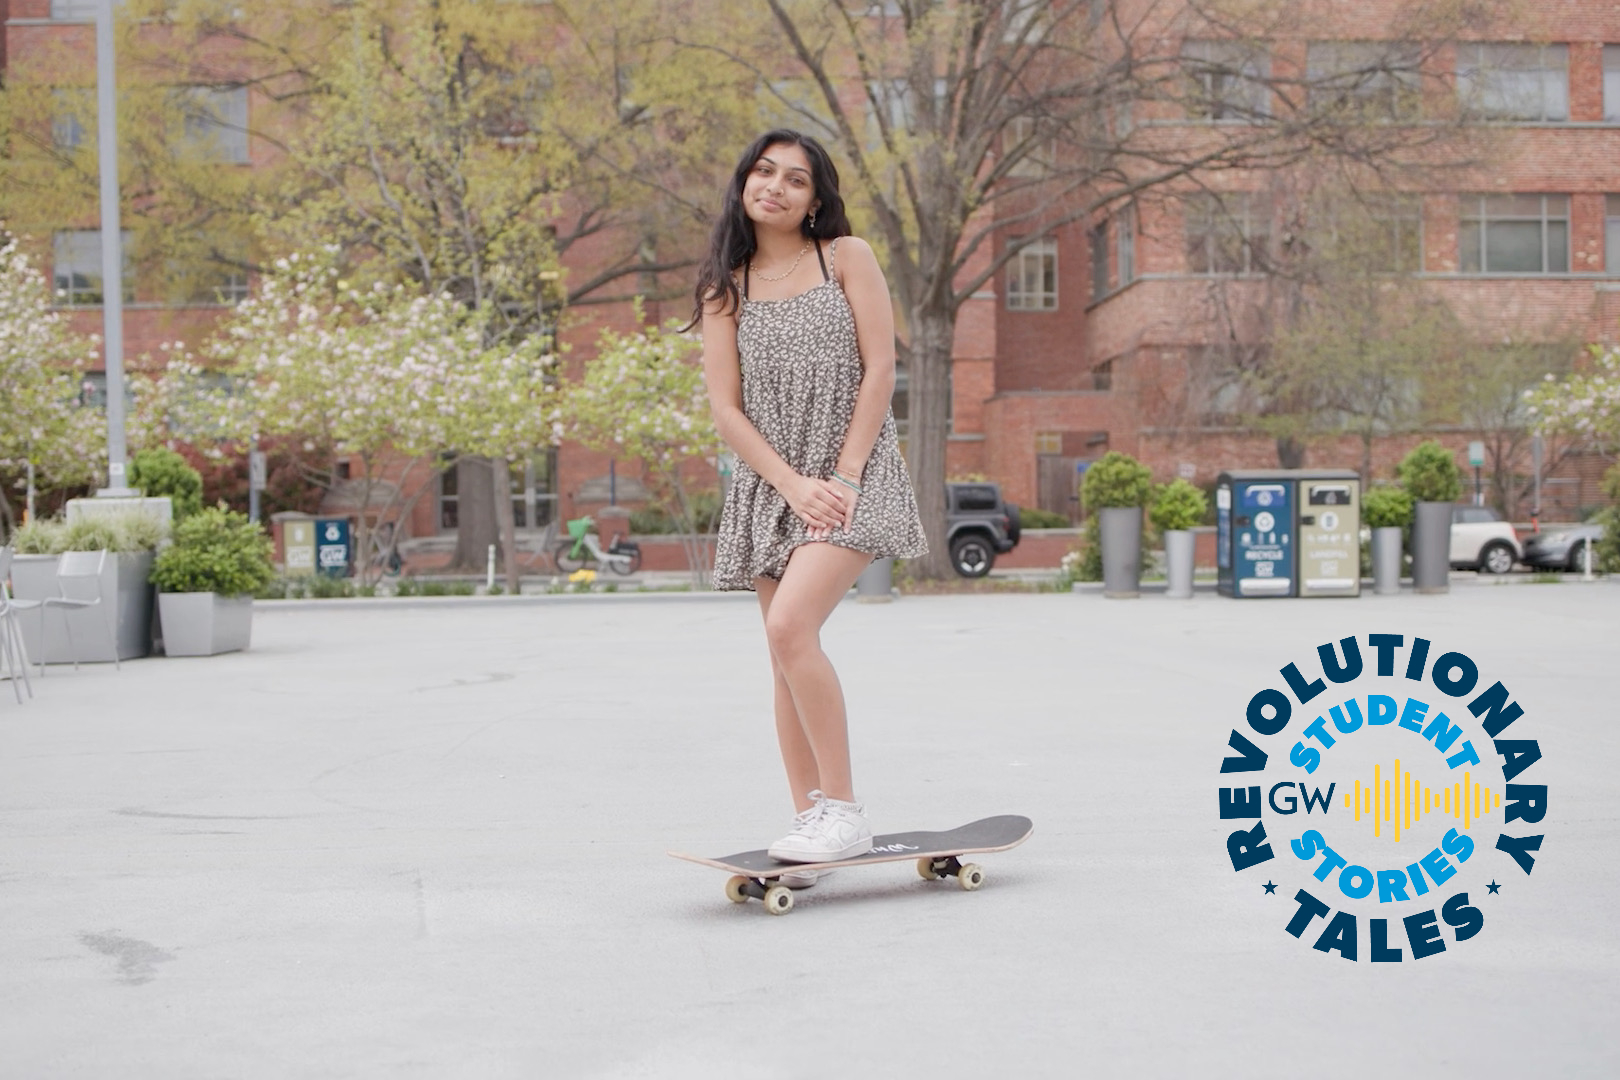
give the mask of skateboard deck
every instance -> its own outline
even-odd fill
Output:
[[[955,876],[961,888],[971,891],[981,886],[986,875],[978,865],[959,861],[962,855],[1003,851],[1024,843],[1034,828],[1030,818],[1017,815],[998,815],[943,832],[918,831],[874,836],[872,852],[851,858],[819,863],[785,863],[773,860],[765,849],[712,858],[671,851],[672,857],[733,873],[727,884],[726,897],[739,904],[751,897],[762,900],[771,914],[786,914],[793,906],[792,891],[774,880],[782,875],[800,869],[826,870],[878,863],[915,860],[920,876],[929,880]]]

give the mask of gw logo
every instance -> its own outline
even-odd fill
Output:
[[[1296,782],[1284,781],[1273,785],[1266,797],[1272,811],[1281,815],[1290,815],[1298,812],[1299,802],[1303,798],[1307,815],[1319,806],[1322,813],[1327,815],[1336,783],[1330,783],[1325,794],[1320,789],[1308,790],[1303,783],[1297,784],[1299,796],[1290,791],[1282,797],[1284,802],[1279,806],[1278,793],[1281,789],[1296,789]],[[1260,817],[1260,786],[1256,785],[1246,789],[1222,787],[1219,791],[1220,817],[1226,819]]]

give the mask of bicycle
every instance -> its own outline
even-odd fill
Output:
[[[584,568],[591,560],[619,575],[630,575],[640,568],[642,555],[639,545],[614,533],[606,549],[602,547],[599,538],[593,531],[595,524],[593,517],[587,516],[567,521],[569,537],[558,542],[553,551],[553,561],[560,572],[568,573]]]

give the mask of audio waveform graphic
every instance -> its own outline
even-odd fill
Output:
[[[1403,829],[1409,830],[1424,817],[1437,813],[1455,818],[1469,830],[1474,820],[1485,816],[1501,806],[1501,795],[1471,779],[1471,774],[1465,770],[1462,780],[1439,788],[1433,788],[1414,778],[1410,771],[1403,771],[1400,760],[1396,759],[1391,777],[1383,777],[1380,765],[1375,764],[1372,782],[1368,785],[1356,779],[1353,789],[1344,793],[1345,807],[1353,812],[1357,823],[1365,816],[1371,819],[1375,836],[1383,837],[1387,825],[1394,841],[1399,843]]]

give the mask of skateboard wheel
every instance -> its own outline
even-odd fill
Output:
[[[765,890],[764,903],[767,911],[774,915],[784,915],[791,911],[794,904],[794,898],[791,890],[786,886],[778,885]]]
[[[730,877],[725,886],[725,894],[732,903],[744,903],[749,898],[746,889],[749,879],[740,875]]]
[[[928,858],[917,859],[916,868],[919,876],[925,880],[937,880],[940,876],[935,870],[933,866],[933,860]]]
[[[969,863],[962,866],[957,874],[959,886],[965,891],[977,890],[983,883],[985,875],[981,867],[976,864]]]

